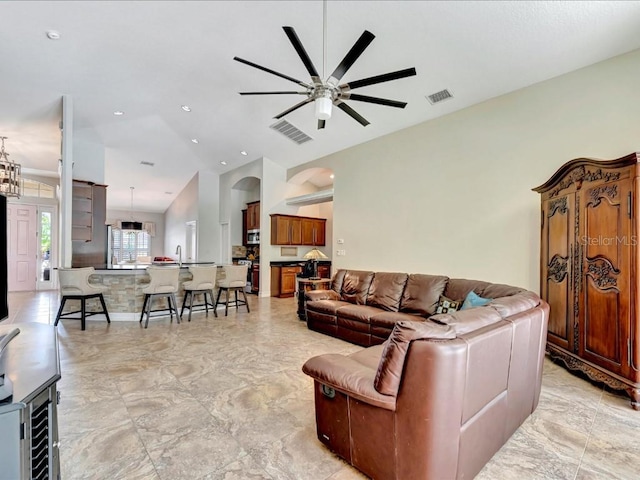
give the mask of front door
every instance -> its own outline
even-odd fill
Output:
[[[37,222],[36,205],[9,204],[7,206],[8,278],[8,291],[35,291],[37,277],[36,273],[37,257]]]

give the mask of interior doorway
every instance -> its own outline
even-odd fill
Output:
[[[8,285],[8,291],[35,291],[37,282],[38,247],[37,234],[39,230],[38,226],[37,209],[35,205],[12,204],[10,202],[7,206],[7,233]]]

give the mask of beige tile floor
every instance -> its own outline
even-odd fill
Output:
[[[168,319],[152,319],[146,331],[136,322],[89,321],[83,333],[78,321],[65,320],[58,326],[62,374],[59,386],[62,397],[59,407],[62,479],[150,479],[177,480],[250,479],[341,480],[365,478],[318,443],[315,434],[312,381],[299,370],[308,357],[327,352],[351,353],[360,348],[309,330],[295,315],[295,299],[258,298],[250,296],[251,313],[232,311],[227,318],[194,314],[191,323],[170,324]],[[476,477],[483,480],[570,479],[640,479],[640,413],[630,409],[626,398],[589,383],[546,360],[540,406]],[[10,323],[30,321],[53,323],[59,300],[56,292],[10,293]]]

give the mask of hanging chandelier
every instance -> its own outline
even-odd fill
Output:
[[[4,142],[8,137],[0,137],[1,141],[0,154],[0,194],[10,197],[15,197],[20,198],[21,194],[21,165],[9,160],[5,148]]]

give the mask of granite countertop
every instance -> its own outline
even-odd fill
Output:
[[[113,265],[109,267],[95,267],[95,271],[107,271],[130,270],[145,270],[149,266],[178,266],[178,262],[155,262],[151,264],[135,264],[137,263],[125,264]],[[215,262],[184,262],[180,265],[183,270],[193,265],[215,265]]]

